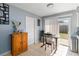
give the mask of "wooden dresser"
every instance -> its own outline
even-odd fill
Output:
[[[28,48],[28,33],[26,32],[14,32],[13,34],[12,32],[11,39],[12,37],[11,42],[11,53],[14,57],[15,56],[23,52],[24,50],[25,52]]]

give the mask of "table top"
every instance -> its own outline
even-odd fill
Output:
[[[44,36],[47,37],[58,38],[58,37],[49,33],[44,33]]]

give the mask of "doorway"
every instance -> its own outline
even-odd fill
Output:
[[[70,23],[71,17],[60,17],[58,21],[59,23],[59,43],[60,45],[69,46],[69,41],[70,29]]]
[[[40,31],[38,26],[37,25],[37,18],[33,17],[26,16],[26,32],[28,32],[28,43],[29,45],[34,44],[38,42],[39,42],[39,31]]]

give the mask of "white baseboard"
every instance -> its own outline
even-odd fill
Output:
[[[4,56],[5,55],[10,54],[11,51],[6,51],[8,52],[5,52],[1,54],[0,55],[0,56]]]
[[[36,40],[35,43],[39,43],[39,40]]]

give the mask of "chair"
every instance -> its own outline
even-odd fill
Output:
[[[42,31],[44,30],[40,31],[40,40],[39,38],[40,42],[43,42],[44,31]]]
[[[45,51],[47,46],[46,45],[51,46],[51,53],[53,51],[54,48],[54,42],[52,37],[52,34],[49,35],[49,34],[45,35],[45,39],[46,41],[45,41]],[[53,46],[53,47],[52,47]],[[53,48],[53,49],[52,49]]]

